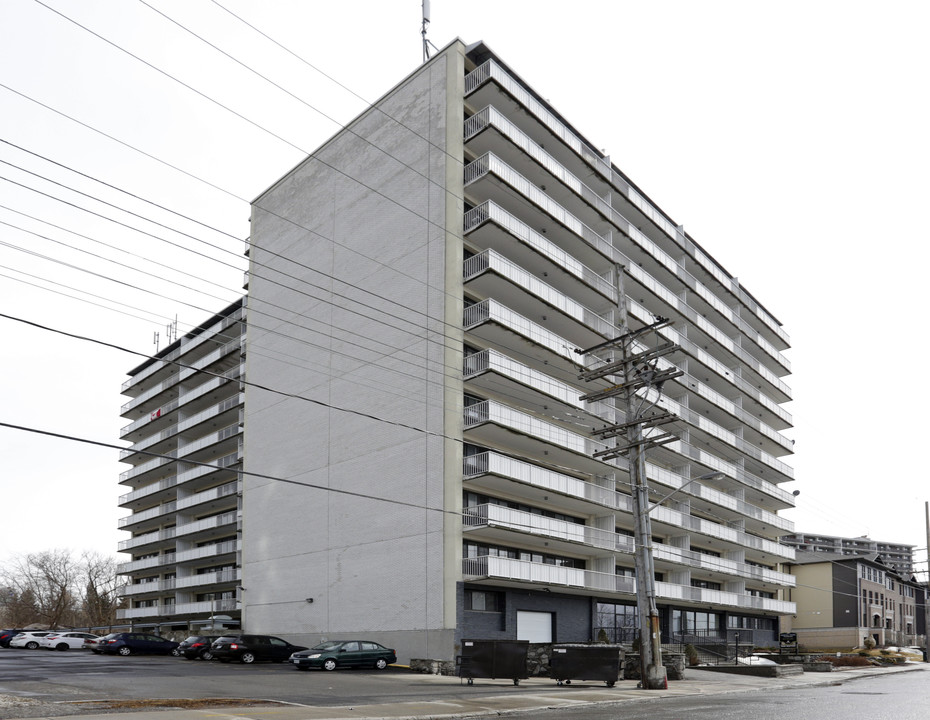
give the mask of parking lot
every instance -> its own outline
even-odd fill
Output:
[[[286,663],[259,663],[248,665],[190,660],[168,656],[104,656],[76,650],[65,652],[0,648],[0,694],[10,694],[49,702],[70,703],[109,699],[184,698],[194,699],[205,698],[269,699],[289,703],[325,706],[395,702],[412,702],[433,699],[438,695],[448,698],[473,698],[492,694],[533,692],[529,688],[513,686],[510,680],[477,681],[473,686],[461,684],[460,679],[412,674],[406,669],[313,671],[299,672]],[[74,712],[73,706],[62,706],[61,715]]]

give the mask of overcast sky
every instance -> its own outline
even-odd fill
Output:
[[[798,508],[788,513],[798,530],[914,544],[926,569],[924,509],[930,490],[913,450],[926,441],[927,384],[922,377],[928,250],[927,208],[930,160],[928,90],[930,3],[834,1],[740,2],[433,0],[429,39],[440,48],[458,36],[467,43],[483,40],[734,275],[783,325],[791,338],[793,438]],[[250,200],[421,63],[420,0],[358,0],[354,2],[202,0],[2,0],[0,15],[0,313],[144,354],[167,345],[166,325],[176,317],[181,334],[240,295]],[[0,427],[0,557],[59,547],[115,553],[120,494],[118,451]],[[143,357],[0,317],[0,422],[118,444],[122,382]]]

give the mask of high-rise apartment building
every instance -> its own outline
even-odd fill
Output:
[[[825,553],[841,555],[878,555],[889,566],[899,573],[906,575],[913,573],[914,569],[913,553],[916,546],[889,542],[872,540],[866,536],[848,537],[806,533],[794,533],[780,538],[781,542],[791,546],[804,553]]]
[[[179,454],[176,461],[138,460],[128,530],[159,536],[158,545],[132,537],[131,589],[149,571],[159,590],[146,595],[171,622],[216,610],[232,615],[235,600],[246,628],[308,640],[359,634],[397,648],[400,656],[451,659],[462,638],[517,638],[541,641],[632,640],[636,600],[633,506],[626,457],[597,458],[616,443],[599,439],[594,430],[626,421],[614,398],[588,403],[581,396],[611,386],[609,377],[585,384],[578,376],[607,358],[588,349],[666,317],[658,342],[679,346],[661,365],[683,373],[643,399],[676,416],[673,441],[647,451],[646,473],[656,501],[678,492],[650,511],[663,636],[740,634],[744,641],[775,642],[779,617],[795,610],[783,593],[795,583],[783,567],[795,554],[777,539],[794,529],[777,511],[794,506],[794,497],[778,485],[794,478],[781,458],[790,454],[787,373],[788,338],[778,321],[722,267],[483,43],[467,47],[457,40],[420,67],[253,202],[243,384],[234,378],[236,405],[213,430],[195,420],[234,395],[217,396],[124,437]],[[154,362],[137,369],[128,387],[139,412],[151,414],[161,399],[138,400],[179,375],[178,401],[216,379]],[[185,350],[203,334],[216,334],[209,353],[237,344],[227,362],[240,363],[239,332],[219,319],[171,351],[186,364],[217,363]],[[240,469],[241,504],[229,496],[202,517],[189,499],[235,482]],[[241,458],[242,466],[184,468],[191,444],[202,459],[215,435],[217,457]],[[213,587],[179,585],[212,573],[231,573],[216,608],[203,606]],[[180,530],[236,511],[242,521],[219,525],[214,536]],[[216,563],[187,555],[214,540],[235,549]],[[132,608],[133,618],[152,623],[144,607]]]

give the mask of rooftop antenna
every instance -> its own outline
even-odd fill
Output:
[[[157,331],[154,332],[153,342],[155,346],[156,352],[157,353],[159,349],[159,345],[160,333]]]
[[[429,47],[431,46],[435,49],[439,49],[427,39],[427,28],[430,22],[430,0],[422,0],[422,20],[421,31],[423,46],[423,62],[425,63],[429,58]]]
[[[178,321],[176,314],[174,321],[166,325],[167,337],[167,341],[169,345],[174,342],[177,338],[177,325]]]

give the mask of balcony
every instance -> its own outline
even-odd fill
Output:
[[[237,493],[241,492],[241,485],[238,481],[234,481],[184,497],[180,497],[175,504],[178,510],[187,509],[199,506],[209,505],[219,500],[234,497]]]
[[[493,542],[514,543],[514,533],[521,535],[523,544],[527,543],[527,535],[547,539],[546,547],[549,552],[592,555],[594,550],[629,554],[633,554],[634,542],[632,537],[580,524],[554,519],[528,512],[516,510],[493,504],[485,504],[465,509],[463,516],[464,532],[471,534],[479,534],[481,538]],[[530,547],[543,548],[541,542],[529,542]]]
[[[175,536],[175,527],[136,536],[118,543],[118,550],[122,552],[146,546],[156,546],[171,541]]]
[[[220,612],[226,614],[238,611],[237,601],[233,599],[216,599],[218,600],[189,603],[175,603],[161,604],[151,607],[125,609],[117,610],[117,619],[129,620],[133,619],[146,618],[177,617],[176,616],[197,614],[210,615]]]
[[[177,508],[177,503],[173,502],[168,502],[133,514],[129,516],[121,518],[118,522],[118,527],[128,529],[129,526],[142,524],[148,521],[157,521],[157,524],[163,524],[165,516],[173,514]]]
[[[486,452],[464,458],[463,476],[469,486],[495,493],[517,494],[531,504],[556,507],[564,512],[591,515],[604,511],[599,506],[615,509],[616,505],[614,498],[617,494],[612,488],[613,481],[605,478],[604,482],[612,487],[600,486],[588,481],[557,472],[493,452]],[[515,492],[511,486],[517,482],[521,487]],[[550,499],[551,494],[559,495]]]
[[[196,533],[204,533],[205,531],[221,529],[225,532],[229,532],[230,528],[228,526],[237,524],[239,516],[238,511],[233,511],[191,522],[178,525],[175,529],[177,536],[184,536]]]
[[[634,599],[636,591],[635,578],[567,567],[494,556],[463,559],[462,570],[465,581],[478,583],[486,581],[495,585],[520,588],[530,585],[548,586],[570,594],[622,595],[625,600]],[[656,591],[658,600],[673,600],[674,604],[724,610],[750,609],[781,614],[793,614],[797,611],[795,603],[756,597],[750,595],[711,590],[663,582],[656,582]]]
[[[165,479],[120,496],[118,503],[121,506],[126,506],[134,502],[143,498],[148,498],[148,502],[155,502],[169,500],[174,500],[175,495],[175,491],[171,490],[179,483],[177,477],[170,477]]]

